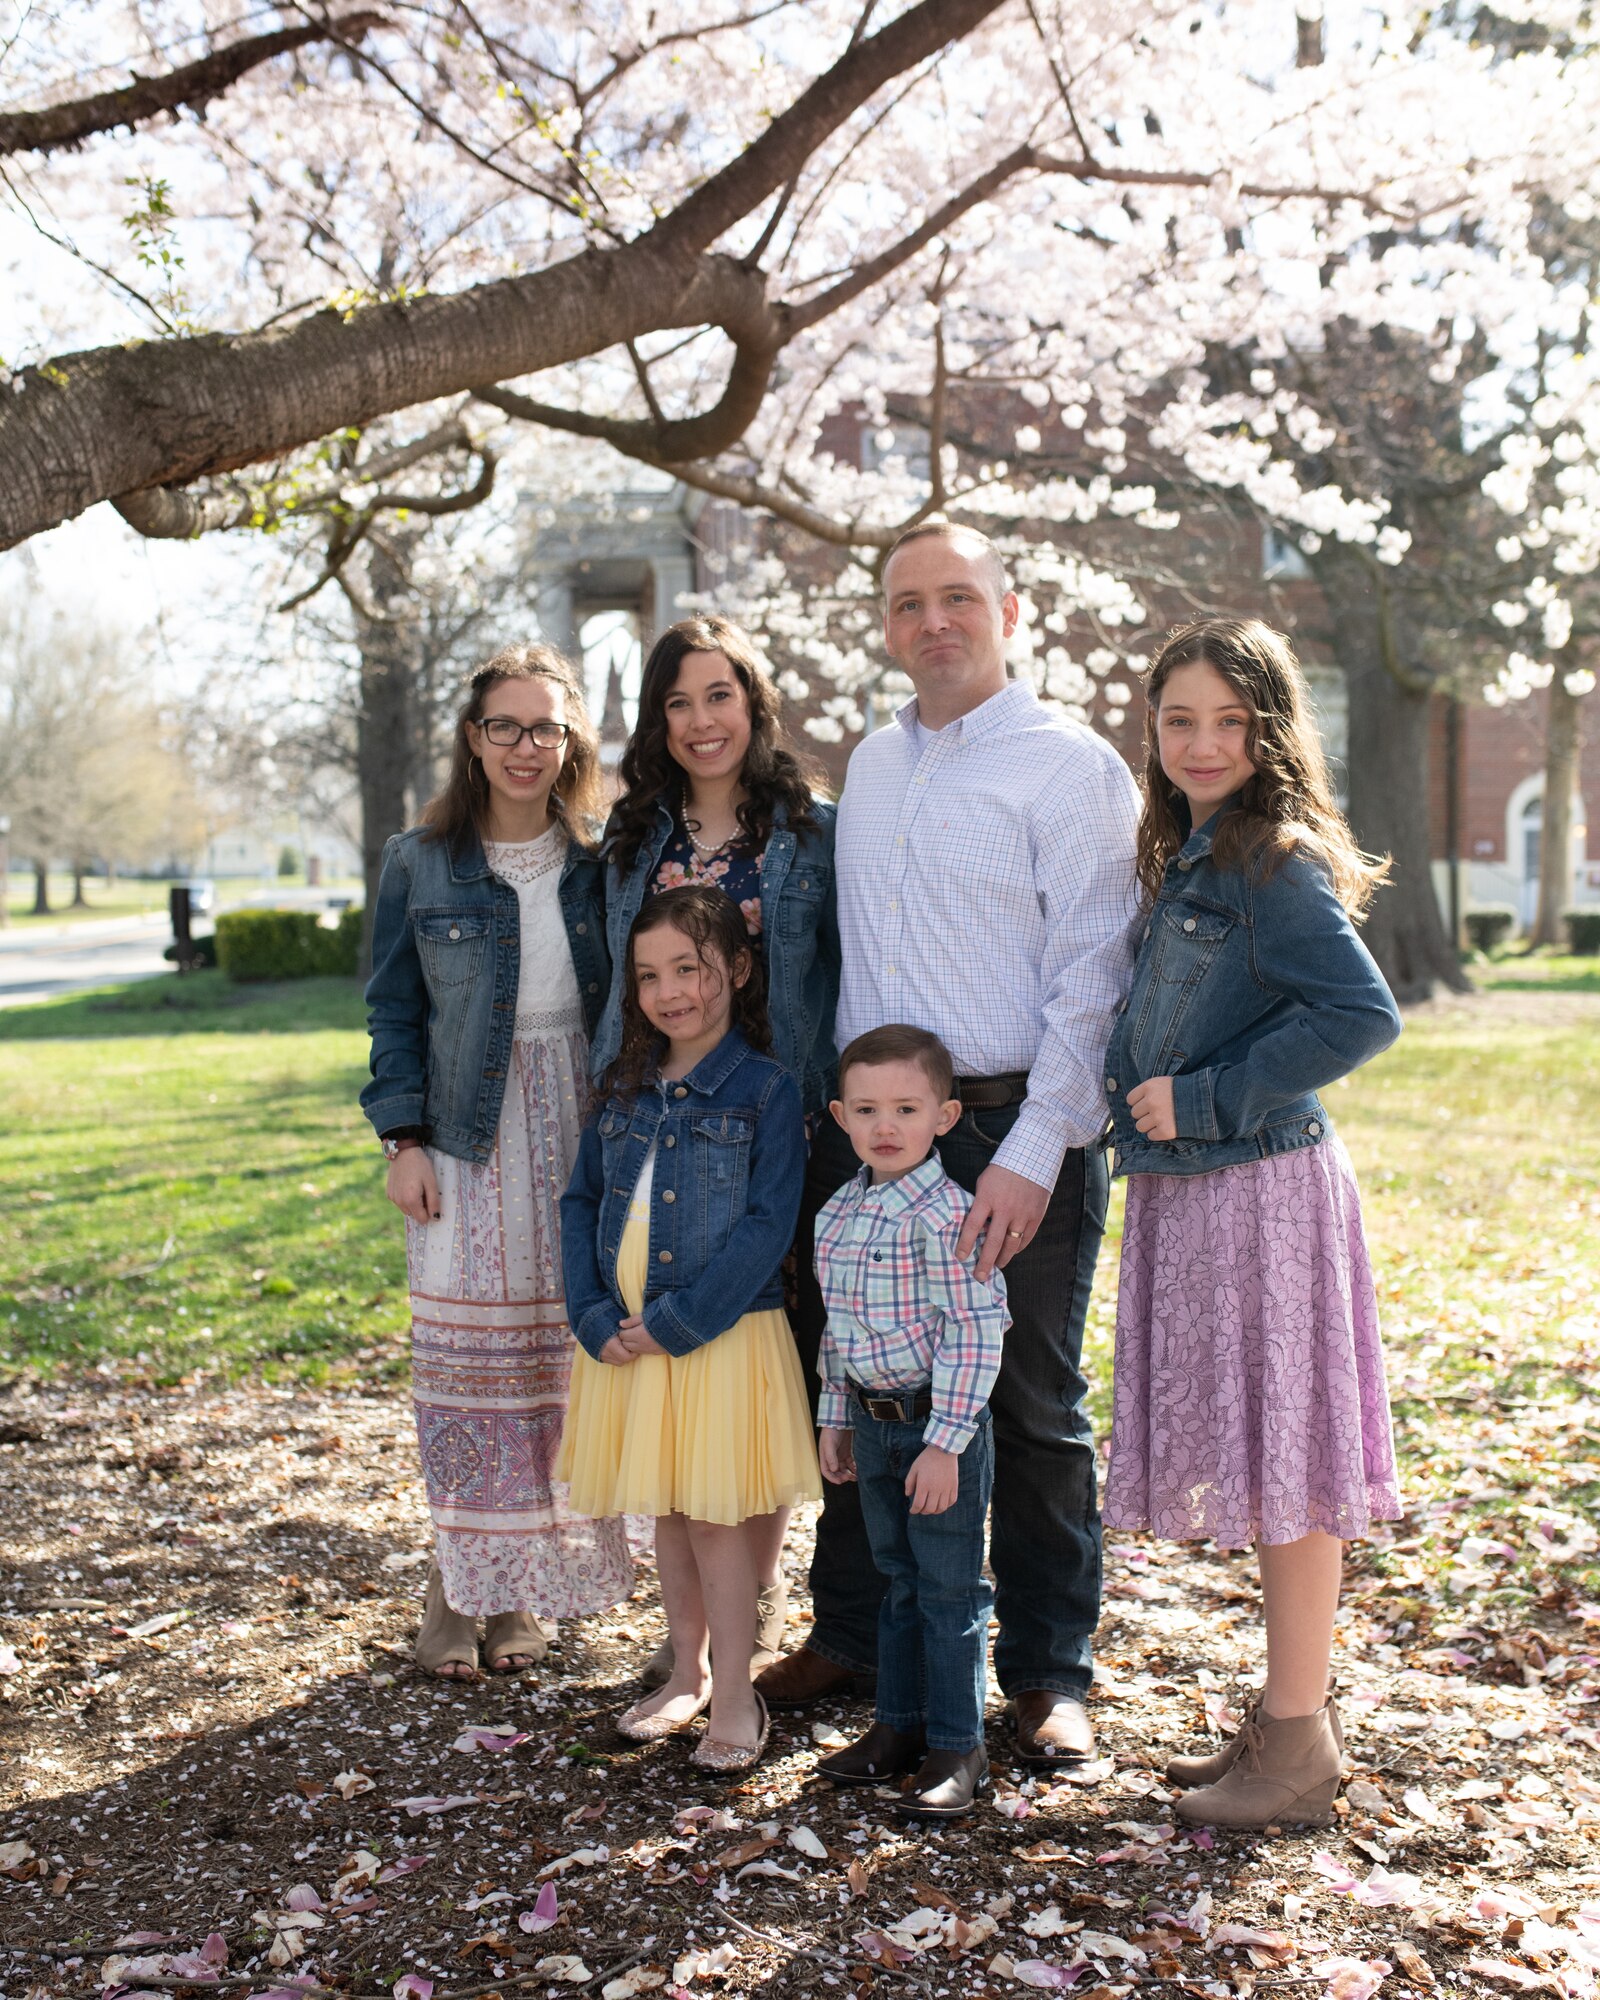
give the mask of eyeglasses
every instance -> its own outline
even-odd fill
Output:
[[[498,747],[516,748],[525,734],[538,749],[553,750],[563,747],[571,732],[571,725],[546,719],[525,726],[510,717],[491,717],[479,724],[487,740]]]

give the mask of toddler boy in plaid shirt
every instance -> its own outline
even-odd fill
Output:
[[[815,1234],[816,1273],[829,1313],[818,1356],[821,1467],[830,1482],[857,1481],[875,1565],[888,1581],[880,1615],[875,1724],[860,1740],[819,1763],[819,1772],[839,1784],[878,1784],[908,1771],[917,1773],[900,1809],[916,1817],[950,1818],[969,1809],[989,1770],[983,1744],[987,1634],[992,1590],[983,1577],[985,1529],[993,1476],[992,1428],[987,1406],[1009,1320],[1000,1272],[981,1282],[955,1249],[971,1198],[944,1172],[933,1145],[961,1116],[950,1053],[936,1035],[910,1026],[887,1026],[857,1037],[840,1057],[840,1098],[830,1107],[864,1166],[821,1210]]]

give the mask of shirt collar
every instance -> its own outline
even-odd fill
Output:
[[[697,1093],[714,1095],[750,1051],[750,1046],[738,1029],[730,1029],[717,1046],[706,1055],[679,1081]],[[648,1080],[653,1084],[660,1084],[659,1067],[653,1067]]]
[[[961,742],[978,738],[1038,707],[1037,695],[1030,683],[1021,679],[1010,681],[1000,690],[947,726]],[[921,716],[916,696],[894,714],[905,735],[914,742],[916,725]],[[934,732],[943,736],[945,730]]]
[[[1241,794],[1235,793],[1220,802],[1201,825],[1190,830],[1174,860],[1192,863],[1211,855],[1217,829],[1222,817],[1238,805]],[[1179,797],[1175,808],[1180,830],[1191,817],[1187,801]]]
[[[880,1184],[873,1184],[871,1165],[863,1163],[855,1178],[858,1207],[871,1197],[887,1219],[895,1219],[909,1211],[945,1180],[945,1171],[936,1152],[932,1153],[922,1164],[893,1180]]]

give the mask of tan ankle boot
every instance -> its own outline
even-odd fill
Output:
[[[1341,1757],[1337,1713],[1331,1699],[1313,1715],[1283,1719],[1271,1718],[1261,1706],[1239,1732],[1239,1749],[1230,1768],[1216,1783],[1181,1795],[1174,1806],[1175,1815],[1189,1823],[1231,1828],[1259,1828],[1270,1824],[1323,1826],[1332,1823],[1332,1804],[1341,1780]]]
[[[1191,1790],[1215,1784],[1231,1769],[1243,1747],[1245,1726],[1256,1719],[1262,1697],[1257,1697],[1247,1708],[1238,1732],[1216,1750],[1203,1756],[1173,1756],[1164,1767],[1167,1784],[1181,1790]],[[1342,1758],[1344,1743],[1341,1722],[1330,1698],[1329,1708],[1333,1718],[1334,1735]]]

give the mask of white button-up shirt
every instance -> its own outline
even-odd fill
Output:
[[[892,1022],[932,1029],[947,1043],[960,1075],[1030,1074],[1029,1092],[995,1162],[1051,1189],[1066,1151],[1095,1141],[1105,1123],[1103,1060],[1115,1007],[1130,981],[1138,903],[1133,854],[1141,797],[1125,762],[1107,740],[1043,707],[1029,684],[1014,682],[918,746],[914,700],[852,753],[837,819],[836,862],[843,965],[836,1031],[840,1048],[860,1033]]]

